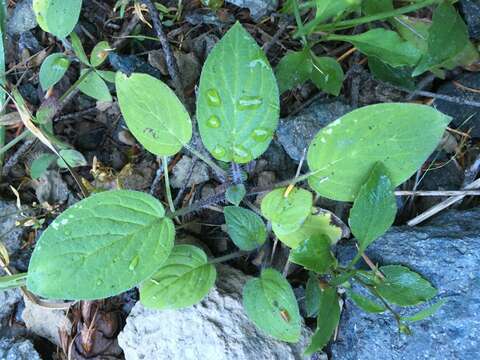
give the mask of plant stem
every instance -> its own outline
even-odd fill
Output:
[[[170,210],[173,213],[175,213],[175,209],[172,197],[171,191],[169,178],[168,161],[167,156],[163,156],[163,160],[162,161],[164,169],[164,175],[166,191],[166,194]]]
[[[12,140],[7,144],[4,146],[0,148],[0,156],[2,155],[17,144],[18,143],[27,137],[30,133],[30,131],[28,130],[26,130]]]
[[[250,252],[246,251],[238,251],[233,253],[225,255],[220,257],[214,258],[208,261],[209,264],[214,264],[223,262],[231,260],[237,258],[241,257],[248,254]]]
[[[304,46],[308,45],[307,44],[307,41],[306,36],[304,31],[304,27],[303,23],[301,19],[299,8],[297,1],[298,0],[293,0],[292,3],[294,14],[298,29],[298,32],[301,33],[301,37],[303,45]]]
[[[187,144],[183,146],[186,148],[184,149],[186,149],[198,158],[204,162],[208,165],[216,172],[226,178],[226,171],[224,170],[220,167],[213,161],[206,156],[205,156],[200,152],[195,149],[191,146]]]

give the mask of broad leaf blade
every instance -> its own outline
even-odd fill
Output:
[[[167,258],[173,246],[175,230],[171,220],[164,217],[165,213],[164,208],[158,200],[146,194],[133,191],[119,190],[95,194],[83,200],[64,211],[43,233],[33,252],[28,271],[27,287],[36,294],[49,298],[78,300],[97,299],[113,296],[129,289],[150,277]]]
[[[129,77],[119,71],[116,76],[116,86],[119,105],[129,129],[136,138],[146,149],[154,154],[162,156],[174,155],[186,144],[190,141],[192,134],[192,126],[190,117],[184,106],[169,87],[162,82],[149,75],[137,73],[133,74]]]
[[[392,184],[385,168],[381,163],[374,164],[374,166],[366,183],[361,187],[350,212],[349,223],[352,233],[357,239],[360,245],[359,251],[362,252],[375,240],[386,232],[394,222],[397,210],[396,201]]]
[[[91,61],[92,66],[97,67],[101,65],[106,59],[108,56],[108,52],[110,49],[109,43],[106,41],[102,41],[97,44],[96,45],[92,51],[90,58],[90,63]]]
[[[358,109],[342,117],[321,130],[316,136],[309,147],[307,158],[310,169],[316,173],[309,178],[309,184],[321,195],[331,199],[342,201],[353,201],[373,165],[377,162],[382,162],[389,173],[393,186],[397,186],[409,178],[424,162],[434,150],[439,142],[445,129],[451,118],[428,106],[412,104],[391,103],[372,105]]]
[[[422,303],[432,298],[437,294],[437,290],[426,280],[418,274],[403,266],[399,265],[387,265],[389,266],[384,266],[379,269],[385,276],[386,279],[376,286],[378,293],[389,302],[402,306],[410,306]]]
[[[214,266],[208,263],[207,257],[203,250],[197,247],[190,245],[177,245],[173,249],[169,257],[152,277],[144,282],[140,290],[140,300],[145,307],[159,309],[175,309],[187,307],[195,304],[202,300],[213,286],[216,278],[216,271]]]
[[[310,78],[317,87],[321,90],[331,95],[338,96],[342,87],[344,78],[344,73],[342,68],[338,62],[334,58],[328,57],[318,57],[312,54],[312,58],[313,68],[311,73]]]
[[[33,0],[33,7],[38,23],[43,30],[52,34],[61,39],[66,38],[73,30],[78,21],[82,5],[82,0]]]
[[[282,93],[306,82],[310,77],[312,70],[312,62],[308,48],[303,50],[298,52],[289,52],[281,59],[275,70],[280,93]]]
[[[319,274],[323,274],[327,272],[336,265],[336,260],[332,253],[331,248],[330,250],[331,244],[330,239],[325,235],[314,235],[303,242],[297,247],[290,252],[289,261],[301,265],[307,269],[315,272]]]
[[[246,194],[246,189],[244,185],[242,184],[237,184],[229,187],[228,188],[225,194],[225,197],[228,202],[236,206],[239,206],[241,202],[244,198]]]
[[[279,188],[270,192],[262,199],[261,210],[263,216],[274,223],[277,223],[283,225],[293,225],[297,228],[299,228],[304,220],[311,214],[313,203],[313,198],[312,193],[301,188],[294,188],[287,193],[287,188]]]
[[[278,124],[279,112],[279,95],[275,77],[266,57],[262,50],[251,36],[243,28],[240,23],[236,23],[225,35],[211,52],[205,64],[201,75],[197,105],[197,112],[200,134],[205,146],[215,159],[227,162],[246,163],[258,157],[268,148]]]
[[[48,56],[42,63],[39,74],[39,78],[42,89],[45,91],[59,82],[64,75],[68,69],[70,65],[70,61],[64,54],[60,53],[55,53]]]
[[[227,228],[227,232],[237,247],[239,247],[241,250],[250,251],[255,249],[262,245],[266,241],[267,235],[265,225],[260,217],[252,211],[235,206],[228,206],[224,208],[224,212]]]
[[[86,71],[91,71],[83,80],[78,87],[81,92],[97,100],[107,102],[112,102],[112,97],[108,88],[105,82],[95,71],[85,69],[80,72],[82,77]]]
[[[32,162],[30,170],[30,175],[32,179],[37,179],[43,175],[48,169],[48,168],[57,158],[57,156],[52,154],[42,154]]]
[[[284,277],[278,272],[272,269],[267,269],[262,272],[260,278],[251,279],[246,284],[243,291],[243,302],[246,313],[256,326],[269,335],[279,340],[290,342],[296,342],[299,340],[301,331],[301,319],[296,298],[290,285]]]

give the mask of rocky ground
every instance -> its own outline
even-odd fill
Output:
[[[303,352],[314,323],[306,318],[301,343],[293,345],[276,341],[259,332],[247,318],[241,303],[241,288],[250,276],[257,274],[263,260],[270,255],[272,249],[267,247],[248,259],[237,259],[219,267],[216,287],[201,303],[185,310],[160,312],[145,309],[139,302],[136,289],[106,301],[80,303],[69,309],[49,309],[33,303],[18,290],[0,291],[0,359],[239,359],[304,359]],[[368,249],[368,256],[380,264],[403,264],[422,274],[440,290],[437,298],[448,301],[435,315],[412,326],[413,336],[400,335],[391,317],[366,314],[347,301],[344,305],[337,336],[324,353],[314,354],[313,359],[439,359],[477,359],[480,353],[480,214],[477,198],[466,198],[415,227],[406,223],[445,199],[437,197],[399,199],[399,212],[395,227]],[[245,168],[251,185],[262,186],[293,177],[307,145],[318,130],[354,108],[374,103],[397,101],[432,101],[434,106],[454,118],[449,135],[417,175],[404,184],[402,189],[433,190],[459,190],[475,180],[479,170],[480,108],[437,99],[427,99],[401,92],[375,80],[354,56],[346,60],[347,77],[341,96],[333,97],[320,93],[309,83],[282,96],[282,117],[275,139],[267,152]],[[126,129],[116,103],[102,104],[84,96],[77,96],[55,121],[55,133],[82,153],[90,165],[79,169],[80,174],[100,188],[110,189],[117,180],[127,188],[148,192],[161,197],[163,192],[157,178],[158,164],[154,156],[142,150]],[[51,221],[59,211],[78,200],[73,180],[68,173],[53,168],[36,180],[28,179],[27,166],[45,150],[40,144],[28,140],[8,152],[0,181],[0,237],[10,255],[10,265],[20,272],[26,271],[31,253],[45,222]],[[205,57],[219,38],[221,30],[238,19],[246,21],[259,42],[268,43],[278,30],[278,3],[267,0],[230,0],[218,14],[200,7],[198,0],[185,5],[184,20],[169,32],[169,39],[183,44],[176,55],[189,105],[193,108],[196,86]],[[12,77],[19,82],[19,90],[32,106],[38,106],[44,97],[37,80],[38,68],[45,48],[59,46],[39,32],[30,0],[10,2],[7,30],[7,64],[11,67],[20,64]],[[103,26],[114,1],[84,1],[86,14],[79,23],[87,43],[105,37],[111,38],[124,57],[110,60],[112,70],[122,61],[165,80],[167,73],[162,53],[156,43],[115,38],[127,27],[128,19],[111,21],[110,26]],[[180,205],[213,195],[221,182],[202,162],[184,153],[171,160],[171,183]],[[206,209],[180,232],[184,242],[197,244],[216,257],[235,250],[221,226],[224,222],[222,214]],[[424,89],[440,94],[480,102],[480,72],[473,68],[450,71],[446,78],[427,81]],[[469,27],[471,38],[480,42],[480,0],[461,0],[458,5]],[[285,50],[298,46],[286,33],[270,46],[268,58],[275,65]],[[339,259],[346,262],[353,256],[353,242],[344,238],[335,249]],[[332,211],[345,221],[347,207],[343,204],[319,199],[317,205]],[[300,303],[304,295],[302,277],[293,266],[289,273]],[[76,80],[69,72],[58,87],[65,90]],[[22,205],[18,204],[10,186],[20,190]],[[34,54],[41,54],[26,68],[27,60]],[[94,158],[98,163],[97,173],[90,172]],[[327,49],[335,56],[341,55],[336,49]],[[285,255],[286,249],[279,249],[277,256]],[[260,22],[267,15],[273,20]],[[188,29],[191,35],[181,38]]]

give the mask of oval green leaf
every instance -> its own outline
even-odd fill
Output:
[[[369,298],[348,289],[347,293],[350,298],[355,304],[357,306],[364,311],[370,313],[381,313],[387,310],[384,305],[380,304]]]
[[[101,65],[106,59],[108,56],[108,51],[110,50],[110,46],[108,42],[106,41],[100,41],[94,48],[90,56],[90,60],[91,64],[93,67],[97,67]]]
[[[341,90],[343,83],[344,77],[344,73],[342,68],[336,59],[329,57],[318,57],[312,54],[312,61],[311,59],[313,65],[312,70],[310,77],[313,83],[321,90],[331,95],[338,96]]]
[[[61,39],[66,38],[73,30],[78,21],[82,5],[82,0],[33,0],[33,7],[38,23],[43,30],[52,34]]]
[[[68,166],[72,168],[83,166],[87,166],[87,161],[83,155],[83,154],[73,149],[66,149],[59,152],[62,158],[59,158],[57,161],[58,166],[62,168],[68,168]]]
[[[39,74],[39,79],[42,89],[46,91],[60,81],[68,69],[70,65],[70,60],[64,54],[60,53],[55,53],[48,56],[42,63]]]
[[[214,265],[208,263],[207,257],[203,250],[197,247],[190,245],[177,245],[173,249],[169,257],[152,277],[143,283],[140,290],[140,300],[145,307],[159,309],[175,309],[187,307],[195,304],[202,300],[213,286],[216,278],[216,271]]]
[[[205,64],[201,75],[197,105],[197,112],[200,134],[205,146],[215,159],[227,162],[246,163],[258,157],[268,148],[278,124],[279,112],[279,98],[278,89],[274,74],[265,55],[254,39],[243,28],[240,23],[236,23],[225,35],[211,52]]]
[[[312,71],[312,62],[309,49],[303,49],[302,51],[296,52],[289,52],[282,58],[275,69],[275,73],[277,78],[280,93],[282,93],[304,83],[310,78]]]
[[[30,170],[30,175],[32,179],[37,179],[41,177],[48,169],[49,166],[54,162],[57,157],[56,155],[50,154],[42,154],[32,162]]]
[[[235,206],[226,206],[224,210],[225,219],[227,227],[227,232],[234,243],[238,247],[242,250],[249,251],[256,249],[266,241],[267,233],[264,223],[260,217],[252,211]]]
[[[315,235],[304,241],[298,246],[290,252],[289,261],[296,264],[301,265],[307,269],[315,272],[319,274],[323,274],[327,272],[336,265],[336,260],[330,248],[331,244],[330,239],[325,235]]]
[[[358,192],[360,187],[366,180],[371,169],[376,162],[383,162],[390,176],[393,186],[397,186],[409,178],[426,160],[436,147],[440,140],[445,129],[451,118],[432,108],[424,105],[396,103],[370,105],[351,112],[330,124],[319,132],[309,146],[307,158],[310,169],[316,173],[309,177],[309,185],[322,196],[339,201],[353,201]]]
[[[91,71],[83,80],[78,86],[79,90],[83,93],[97,100],[107,102],[112,102],[112,97],[109,90],[107,85],[103,79],[96,73],[96,71],[84,69],[80,72],[82,77],[86,71]]]
[[[293,290],[288,282],[278,271],[271,269],[267,269],[262,272],[260,278],[251,279],[246,284],[243,291],[243,302],[245,310],[248,316],[256,326],[269,335],[279,340],[290,342],[298,342],[301,332],[301,319],[297,302]]]
[[[120,108],[129,129],[138,141],[151,153],[161,156],[175,155],[182,147],[190,141],[192,134],[192,125],[188,112],[172,90],[165,84],[150,75],[135,73],[129,77],[119,71],[116,76],[116,88]]]
[[[173,244],[175,231],[173,223],[165,214],[164,208],[158,200],[149,195],[135,191],[119,190],[95,194],[81,201],[69,208],[56,218],[42,234],[36,246],[29,264],[27,286],[33,293],[48,298],[78,300],[100,299],[118,294],[131,288],[153,275],[170,254]]]

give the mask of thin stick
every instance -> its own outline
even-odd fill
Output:
[[[250,253],[247,251],[238,251],[236,252],[212,259],[207,262],[210,264],[214,264],[223,262],[238,258],[246,255]]]
[[[445,196],[457,196],[461,195],[466,196],[480,196],[480,190],[447,190],[445,191],[395,191],[395,196],[418,196],[429,197],[440,196],[438,197]]]
[[[163,156],[163,162],[162,160],[164,171],[165,189],[168,202],[170,210],[173,214],[175,212],[175,208],[172,197],[169,178],[168,161],[167,156]]]

